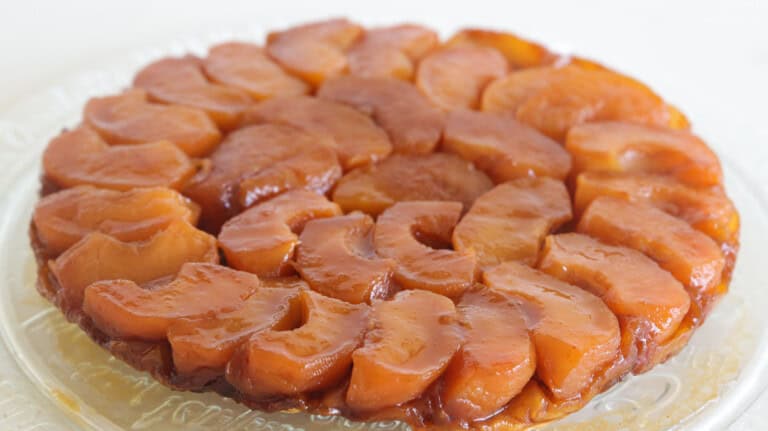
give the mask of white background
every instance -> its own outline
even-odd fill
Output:
[[[102,66],[127,52],[136,52],[160,42],[234,28],[255,27],[276,28],[288,23],[342,14],[367,24],[415,21],[445,30],[467,25],[502,28],[545,42],[554,48],[594,58],[643,80],[688,114],[696,130],[724,157],[734,154],[755,154],[751,160],[730,160],[738,166],[749,167],[754,177],[768,192],[768,39],[768,1],[660,1],[624,2],[595,0],[518,2],[508,0],[459,2],[414,0],[384,0],[379,2],[318,0],[303,2],[282,0],[216,1],[166,1],[0,0],[0,113],[24,99],[25,95],[54,85],[64,77]],[[768,396],[764,396],[732,430],[768,430]]]

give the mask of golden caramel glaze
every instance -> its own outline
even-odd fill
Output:
[[[169,141],[160,141],[138,145],[109,146],[94,130],[86,126],[80,126],[72,130],[63,132],[48,143],[43,156],[43,170],[46,178],[57,186],[63,188],[85,185],[117,190],[127,190],[137,187],[154,187],[158,186],[179,189],[194,173],[195,167],[185,153]]]
[[[270,58],[264,49],[257,45],[243,42],[229,42],[219,44],[210,48],[207,56],[203,61],[204,73],[214,82],[239,89],[246,92],[255,100],[261,100],[279,96],[307,94],[311,88],[299,79],[288,74]]]
[[[443,373],[463,341],[457,324],[458,316],[454,305],[448,298],[428,291],[415,290],[399,292],[391,301],[378,301],[374,303],[370,327],[365,337],[364,345],[353,353],[353,367],[346,399],[350,408],[359,411],[369,411],[397,405],[416,398]]]
[[[415,71],[417,61],[436,47],[439,42],[437,34],[430,29],[417,25],[409,24],[395,25],[397,26],[375,28],[365,31],[363,35],[349,50],[347,54],[350,75],[369,78],[394,78],[404,80],[412,80]]]
[[[86,288],[83,310],[94,322],[99,329],[112,336],[119,338],[134,338],[146,340],[164,340],[170,326],[179,319],[230,312],[242,306],[244,300],[251,295],[259,285],[259,279],[254,275],[233,270],[219,265],[207,263],[186,263],[180,269],[173,280],[166,284],[150,289],[141,288],[136,282],[125,279],[115,279],[93,283]]]
[[[396,203],[401,201],[430,200],[458,201],[462,203],[465,210],[469,208],[477,197],[493,187],[491,180],[482,172],[474,168],[472,163],[450,154],[436,153],[422,156],[394,154],[378,164],[354,170],[346,174],[337,184],[333,194],[333,201],[340,205],[344,212],[359,211],[375,216]]]
[[[228,266],[263,276],[282,276],[291,274],[293,270],[291,263],[299,239],[298,235],[308,221],[315,218],[336,216],[341,214],[339,207],[321,195],[307,190],[297,189],[285,193],[251,208],[226,222],[223,226],[218,238],[219,246],[226,257]]]
[[[211,156],[209,166],[192,179],[184,190],[185,194],[202,206],[201,224],[206,230],[217,232],[225,221],[248,207],[292,189],[306,189],[322,194],[327,192],[341,175],[341,170],[334,152],[328,143],[322,139],[288,126],[268,124],[243,128],[228,135],[222,144]]]
[[[461,214],[462,207],[459,202],[429,201],[399,202],[382,213],[377,222],[374,235],[374,243],[377,254],[392,259],[397,263],[394,274],[394,280],[407,289],[424,289],[453,298],[458,298],[474,284],[477,268],[475,254],[470,251],[456,251],[444,248],[450,247],[451,235]]]
[[[510,33],[480,29],[470,28],[462,30],[455,34],[445,43],[449,46],[458,46],[469,45],[489,47],[499,51],[507,60],[512,70],[531,67],[547,66],[555,64],[559,60],[559,56],[553,53],[543,46]]]
[[[346,52],[363,33],[363,28],[345,19],[330,19],[330,20],[297,26],[282,31],[270,33],[267,38],[267,53],[289,72],[299,77],[313,86],[318,86],[328,78],[339,75],[347,71],[348,67]]]
[[[84,109],[83,116],[85,122],[100,134],[105,141],[112,145],[130,145],[141,144],[163,140],[171,142],[192,157],[199,157],[210,153],[221,140],[221,132],[203,110],[184,106],[149,103],[145,90],[131,89],[117,95],[93,98],[89,100]]]
[[[378,257],[373,246],[374,220],[369,216],[356,211],[347,215],[310,220],[305,226],[300,236],[296,251],[295,268],[312,289],[324,295],[352,303],[369,303],[375,299],[388,298],[394,289],[392,277],[396,264],[395,260]]]
[[[323,296],[310,290],[304,290],[299,293],[301,309],[301,324],[297,329],[283,331],[267,330],[256,333],[236,351],[235,356],[227,367],[226,379],[245,394],[257,398],[278,395],[292,395],[325,389],[336,384],[349,372],[353,352],[362,342],[367,325],[369,309],[365,304],[351,304]]]
[[[498,114],[456,109],[447,116],[442,148],[472,162],[498,183],[518,178],[534,176],[547,176],[564,180],[571,168],[571,157],[556,141],[519,122],[507,114]]]
[[[498,185],[478,198],[469,211],[457,225],[452,235],[452,243],[455,250],[474,253],[481,268],[488,268],[508,260],[517,260],[533,266],[537,261],[540,249],[545,236],[571,219],[571,203],[567,190],[562,181],[546,178],[523,178]]]
[[[415,80],[415,84],[435,106],[445,110],[479,107],[482,92],[489,83],[507,74],[508,70],[507,62],[500,52],[492,48],[480,46],[456,46],[441,49],[433,52],[425,57],[419,64]]]
[[[395,153],[427,154],[432,152],[440,140],[443,129],[443,117],[442,112],[430,104],[414,86],[397,80],[385,78],[371,78],[352,76],[345,76],[328,80],[319,88],[317,97],[349,105],[371,116],[376,123],[388,134]]]
[[[147,239],[176,220],[183,220],[195,226],[199,213],[199,206],[172,189],[156,187],[150,188],[137,188],[126,191],[117,191],[89,186],[78,186],[43,197],[37,204],[33,214],[33,221],[39,237],[49,254],[57,255],[69,248],[89,233],[96,231],[101,232],[125,242],[138,241]]]

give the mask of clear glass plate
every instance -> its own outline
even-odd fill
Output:
[[[85,73],[30,97],[0,118],[0,229],[0,329],[8,350],[0,353],[0,410],[18,412],[0,419],[0,427],[7,429],[59,429],[76,428],[102,430],[210,430],[255,431],[260,430],[385,430],[408,429],[397,421],[362,424],[335,417],[288,413],[264,413],[248,409],[218,395],[174,392],[162,386],[143,373],[137,372],[99,348],[75,326],[67,323],[56,309],[40,297],[35,290],[35,262],[26,237],[31,211],[37,198],[40,154],[47,141],[65,126],[77,124],[83,104],[91,96],[114,92],[126,86],[135,70],[156,56],[193,51],[200,53],[213,41],[236,37],[262,41],[262,32],[251,31],[238,34],[222,33],[168,44],[166,49],[156,49],[125,57],[108,67]],[[653,431],[674,429],[723,430],[745,410],[768,383],[767,319],[759,314],[768,308],[768,280],[763,249],[768,243],[768,203],[760,187],[738,163],[744,160],[724,158],[727,187],[742,216],[742,247],[730,291],[684,350],[668,362],[641,376],[632,376],[596,398],[582,410],[558,422],[538,427],[542,430],[590,430],[625,429]]]

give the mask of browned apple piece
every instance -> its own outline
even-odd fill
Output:
[[[522,178],[497,186],[477,199],[470,210],[457,225],[452,236],[452,242],[455,250],[476,254],[479,267],[486,268],[508,260],[517,260],[532,265],[536,263],[541,245],[546,235],[571,219],[571,211],[570,198],[567,190],[562,182],[549,178]]]
[[[262,125],[243,128],[230,134],[210,158],[210,168],[196,176],[185,189],[185,193],[202,206],[201,225],[211,232],[217,232],[225,221],[240,212],[243,207],[247,207],[291,189],[307,189],[321,194],[327,192],[341,175],[341,170],[334,152],[322,139],[288,126],[274,125]]]
[[[435,47],[438,43],[438,36],[434,31],[418,25],[405,24],[395,26],[370,29],[352,46],[347,55],[349,66],[349,73],[354,76],[384,78],[396,78],[404,80],[412,80],[415,68],[415,63]]]
[[[506,75],[508,70],[507,60],[495,49],[482,46],[455,46],[436,51],[426,56],[419,64],[416,75],[416,85],[434,105],[442,109],[451,110],[462,108],[475,108],[479,106],[481,94],[486,86],[492,81]]]
[[[337,383],[348,374],[352,361],[353,351],[361,344],[368,322],[369,308],[364,304],[351,304],[323,296],[312,291],[304,290],[299,295],[303,324],[298,328],[286,331],[266,330],[255,334],[238,349],[227,367],[227,380],[244,393],[257,398],[281,395],[292,395],[329,388]]]
[[[577,396],[588,389],[595,375],[609,362],[619,355],[620,332],[617,318],[599,298],[584,290],[517,262],[506,262],[486,271],[483,276],[484,284],[515,299],[521,306],[536,349],[537,365],[536,374],[557,399],[565,399]]]
[[[717,185],[722,182],[722,172],[718,158],[701,139],[688,132],[627,123],[606,122],[580,125],[573,128],[569,131],[566,142],[566,147],[573,157],[574,173],[591,172],[641,173],[669,175],[693,186],[708,186]]]
[[[374,236],[374,243],[377,253],[382,256],[393,259],[397,264],[394,275],[394,280],[407,289],[424,289],[455,298],[459,296],[475,282],[476,260],[473,252],[445,249],[446,244],[449,249],[452,232],[461,215],[462,205],[458,202],[424,201],[398,202],[380,215],[377,221]]]
[[[92,232],[49,264],[52,272],[60,286],[59,297],[70,306],[77,307],[81,306],[84,288],[97,281],[123,279],[142,284],[175,274],[185,262],[218,262],[218,252],[216,248],[215,238],[197,229],[185,221],[176,220],[147,240],[138,242],[124,242],[100,232]]]
[[[645,85],[633,79],[606,69],[588,68],[572,64],[560,67],[541,67],[518,70],[491,83],[483,93],[482,110],[492,112],[507,112],[513,114],[521,121],[561,142],[570,128],[582,123],[597,121],[622,121],[667,127],[680,127],[679,119],[662,99]]]
[[[400,153],[423,154],[432,153],[441,137],[443,126],[443,115],[438,109],[431,105],[414,86],[398,80],[383,78],[367,78],[352,76],[345,76],[327,80],[318,91],[319,98],[347,104],[370,115],[378,125],[386,131],[391,140],[394,151]]]
[[[237,127],[242,113],[247,107],[253,104],[253,99],[244,91],[231,87],[210,83],[204,74],[201,60],[192,56],[177,58],[170,57],[161,59],[146,66],[135,75],[133,86],[145,89],[151,99],[160,102],[192,107],[204,110],[218,126],[226,131]]]
[[[465,210],[469,208],[478,196],[491,189],[493,184],[485,174],[475,169],[471,162],[466,161],[455,155],[440,153],[421,156],[394,154],[378,164],[354,170],[345,175],[338,183],[333,194],[333,199],[346,212],[357,210],[376,216],[389,207],[400,201],[429,200],[434,201],[440,200],[462,202]]]
[[[176,191],[165,188],[138,188],[123,192],[86,186],[80,186],[60,191],[42,198],[37,204],[34,211],[33,220],[38,237],[51,255],[57,255],[77,242],[88,233],[99,231],[122,241],[137,241],[146,239],[166,227],[175,220],[184,220],[193,225],[197,222],[199,207]]]
[[[373,305],[372,321],[363,346],[354,352],[352,373],[346,399],[348,406],[357,411],[373,411],[407,402],[421,395],[446,369],[462,342],[462,337],[457,324],[457,315],[454,304],[448,298],[426,291],[404,291],[399,293],[390,301],[378,301]]]
[[[294,27],[278,32],[269,33],[267,40],[267,50],[270,56],[289,72],[298,76],[313,86],[318,86],[327,78],[341,74],[348,69],[346,52],[362,34],[363,28],[345,19],[331,19],[325,21],[315,22]]]
[[[349,215],[312,220],[306,224],[299,238],[299,244],[296,250],[296,269],[312,289],[325,295],[352,303],[369,303],[374,299],[385,298],[389,296],[393,288],[391,281],[396,263],[391,259],[378,257],[374,251],[373,242],[374,221],[371,217],[355,211]]]
[[[539,268],[561,280],[580,287],[601,298],[618,318],[623,332],[628,333],[638,353],[635,369],[647,369],[649,357],[657,346],[666,341],[674,334],[690,307],[690,299],[683,286],[669,273],[661,268],[652,260],[638,251],[625,247],[608,245],[581,234],[569,233],[547,237]]]
[[[197,157],[208,154],[221,141],[221,134],[216,126],[204,111],[190,107],[149,103],[145,90],[132,89],[118,95],[94,98],[90,99],[85,107],[83,116],[86,123],[97,131],[111,145],[132,145],[164,140],[169,141],[180,148],[190,156]]]
[[[512,69],[516,69],[552,65],[558,61],[559,56],[551,52],[542,45],[510,33],[471,28],[462,30],[454,35],[446,42],[446,46],[459,46],[468,45],[483,46],[496,49],[506,58]]]
[[[267,55],[266,51],[257,45],[243,42],[230,42],[216,45],[210,48],[203,64],[205,72],[210,79],[217,83],[239,89],[246,92],[254,99],[261,100],[279,96],[303,94],[308,93],[310,89],[308,85],[299,79],[288,74]]]
[[[591,203],[582,216],[578,226],[578,231],[594,237],[612,245],[621,245],[638,250],[652,258],[686,287],[697,302],[704,300],[707,302],[715,297],[719,286],[724,265],[724,258],[717,244],[709,237],[693,228],[686,222],[647,204],[633,203],[611,197],[605,196],[596,199]]]
[[[571,168],[571,158],[558,142],[517,121],[511,115],[478,112],[466,110],[458,110],[450,113],[447,117],[442,147],[447,151],[457,154],[463,158],[471,161],[498,183],[517,178],[533,176],[548,176],[564,180]]]
[[[176,320],[168,327],[167,336],[172,349],[174,366],[179,373],[193,373],[198,370],[207,369],[213,370],[223,375],[226,364],[233,355],[236,348],[247,340],[250,335],[266,330],[282,331],[291,329],[299,325],[301,318],[301,311],[298,305],[298,288],[268,288],[263,282],[243,303],[240,308],[211,315]]]
[[[464,294],[458,305],[458,309],[466,342],[451,362],[444,376],[441,396],[444,408],[453,419],[471,421],[489,417],[498,411],[520,392],[533,375],[536,367],[536,359],[534,347],[521,311],[502,294],[484,288]]]
[[[290,263],[299,240],[298,235],[308,221],[315,218],[336,216],[341,214],[339,207],[319,194],[301,189],[296,189],[282,194],[247,210],[225,223],[218,237],[219,244],[225,255],[228,263],[231,267],[264,276],[278,276],[291,274],[292,270]]]
[[[219,265],[207,263],[185,263],[172,282],[150,289],[143,288],[130,279],[117,279],[96,282],[88,286],[85,292],[84,310],[98,328],[112,337],[160,341],[165,339],[169,327],[180,319],[231,312],[242,307],[245,300],[259,287],[259,279],[254,275],[233,270]],[[145,260],[144,265],[150,262]]]
[[[375,124],[371,118],[351,107],[343,104],[306,96],[288,96],[263,101],[247,111],[244,118],[244,124],[276,123],[289,125],[326,139],[334,147],[345,170],[371,163],[386,157],[392,150],[392,146],[386,133]]]
[[[170,142],[166,141],[126,146],[110,146],[93,130],[86,126],[80,126],[75,129],[63,132],[49,143],[43,155],[43,167],[46,177],[58,186],[64,188],[87,185],[117,190],[126,190],[137,187],[151,187],[160,186],[178,189],[194,174],[195,168],[183,151]]]

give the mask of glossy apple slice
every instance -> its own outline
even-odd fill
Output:
[[[65,188],[81,185],[88,185],[117,190],[126,190],[137,187],[151,187],[160,186],[178,189],[194,174],[194,167],[185,153],[170,142],[166,141],[126,146],[108,146],[96,132],[87,126],[80,126],[75,129],[63,132],[49,143],[43,155],[43,167],[46,177],[60,187]]]
[[[619,326],[616,317],[599,298],[586,291],[519,263],[506,262],[486,271],[483,276],[484,284],[518,301],[523,311],[535,345],[537,361],[536,374],[557,399],[565,399],[573,397],[588,389],[595,376],[608,363],[618,357],[620,338]]]
[[[457,225],[452,236],[452,242],[455,250],[475,253],[480,268],[487,268],[508,260],[517,260],[532,265],[536,263],[541,245],[546,235],[571,219],[570,198],[563,182],[549,178],[521,178],[495,187],[478,198],[470,210]]]
[[[183,106],[158,104],[148,102],[146,92],[140,89],[132,89],[118,95],[94,98],[90,99],[85,107],[83,116],[85,122],[96,130],[111,145],[132,145],[164,140],[169,141],[193,157],[199,157],[209,153],[221,141],[221,134],[216,126],[203,110]]]
[[[405,288],[430,290],[454,298],[458,297],[475,282],[476,260],[472,252],[443,249],[446,244],[450,247],[451,234],[461,214],[462,205],[458,202],[424,201],[398,202],[379,216],[375,229],[374,240],[376,251],[381,256],[393,259],[397,264],[393,278]]]
[[[328,296],[352,303],[369,303],[374,299],[389,297],[392,290],[392,275],[396,264],[393,260],[378,257],[374,251],[373,242],[374,221],[371,217],[355,211],[349,215],[312,220],[307,223],[299,238],[299,244],[296,250],[296,268],[303,279],[307,281],[312,289]]]
[[[422,154],[431,153],[439,142],[443,128],[443,115],[438,109],[431,105],[415,87],[407,83],[397,80],[382,78],[367,78],[352,76],[345,76],[327,80],[318,91],[319,98],[346,104],[370,115],[378,125],[386,131],[391,140],[394,151],[399,153]]]
[[[254,275],[233,270],[219,265],[204,263],[187,263],[182,266],[174,280],[164,285],[149,289],[142,288],[136,282],[126,279],[117,279],[97,282],[88,286],[85,292],[84,310],[98,328],[113,337],[131,339],[154,340],[164,340],[169,327],[180,319],[231,312],[242,307],[245,300],[259,287],[259,279]]]
[[[313,86],[318,86],[327,78],[341,74],[347,70],[348,66],[346,52],[361,35],[363,31],[361,27],[345,19],[331,19],[324,21],[316,22],[293,27],[282,31],[270,33],[267,39],[267,50],[270,56],[291,73],[298,76]]]
[[[239,89],[246,92],[254,99],[261,100],[279,96],[303,94],[308,93],[310,89],[308,85],[299,79],[288,74],[267,55],[266,51],[257,45],[243,42],[229,42],[216,45],[210,48],[203,64],[206,75],[214,82]]]
[[[456,46],[441,49],[428,55],[420,61],[417,71],[415,81],[417,86],[435,106],[445,110],[452,110],[462,108],[478,108],[483,89],[492,81],[506,75],[508,70],[507,62],[500,52],[492,48],[480,46]]]
[[[464,295],[457,306],[466,342],[451,362],[444,376],[441,398],[445,409],[453,419],[471,421],[489,417],[498,411],[523,389],[535,372],[536,364],[535,350],[521,311],[502,294],[485,288]]]
[[[710,186],[722,183],[722,172],[718,158],[701,139],[688,132],[635,124],[611,122],[580,125],[571,129],[566,140],[566,147],[573,156],[573,172],[577,174],[583,172],[610,172],[655,174],[670,175],[683,182],[696,186]]]
[[[285,193],[249,209],[225,223],[218,237],[219,245],[225,254],[228,264],[234,268],[254,273],[263,276],[277,276],[290,274],[292,270],[290,263],[299,240],[298,235],[308,221],[315,218],[336,216],[341,214],[339,207],[321,195],[307,190],[297,189]]]
[[[469,208],[478,196],[492,188],[493,184],[485,174],[475,168],[471,163],[451,154],[435,153],[423,156],[395,154],[377,164],[351,171],[340,180],[334,190],[333,199],[346,212],[357,210],[376,216],[397,202],[420,200],[438,200],[462,202],[465,210]]]
[[[376,28],[365,31],[363,35],[350,49],[347,54],[350,74],[356,76],[382,78],[395,78],[403,80],[412,80],[415,68],[415,63],[435,47],[439,42],[437,34],[433,31],[421,26],[408,24]]]
[[[363,346],[354,352],[352,373],[346,399],[348,406],[357,411],[373,411],[407,402],[419,396],[443,373],[463,340],[457,324],[457,315],[454,304],[446,297],[425,291],[404,291],[399,293],[390,301],[378,301],[373,305],[372,321]]]
[[[89,233],[99,231],[122,241],[137,241],[146,239],[166,227],[175,220],[184,220],[193,225],[197,222],[199,207],[176,191],[165,188],[137,188],[123,192],[86,186],[80,186],[60,191],[42,198],[36,205],[33,216],[36,233],[50,255],[57,255],[67,249]]]
[[[470,28],[459,31],[446,42],[446,46],[461,46],[465,45],[484,46],[498,50],[507,60],[512,69],[516,69],[551,65],[558,61],[559,56],[551,52],[543,46],[510,33]]]
[[[452,112],[447,116],[442,148],[474,163],[477,167],[485,172],[497,183],[530,176],[547,176],[563,180],[568,174],[571,167],[571,157],[557,142],[530,127],[519,122],[509,115],[479,112],[467,110],[458,110]]]
[[[266,330],[255,334],[238,349],[227,367],[227,380],[244,393],[258,398],[279,395],[292,395],[325,389],[339,382],[350,370],[353,351],[361,344],[367,327],[369,310],[365,304],[351,304],[323,296],[312,291],[304,290],[299,295],[302,311],[302,325],[296,329],[285,331]]]
[[[175,274],[185,262],[201,262],[218,263],[218,253],[214,237],[195,228],[186,221],[176,220],[147,240],[138,242],[124,242],[100,232],[92,232],[50,263],[50,268],[60,286],[59,297],[70,306],[77,307],[81,306],[84,288],[97,281],[123,279],[142,284]]]

